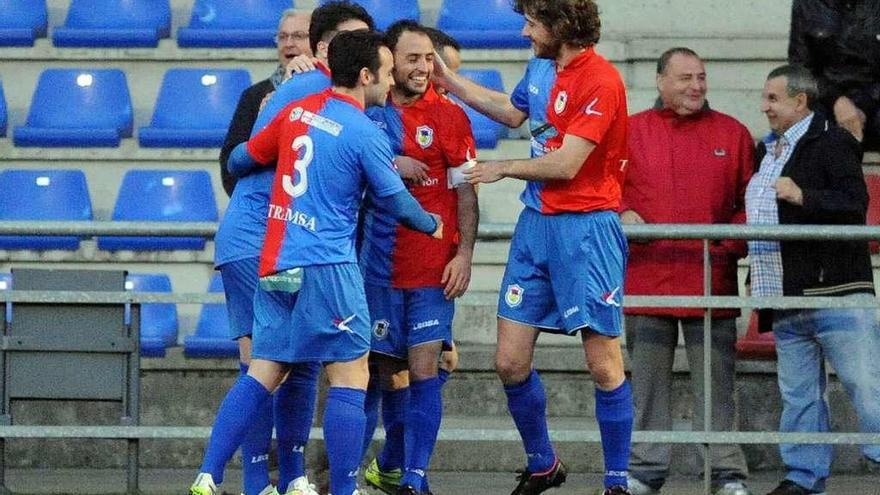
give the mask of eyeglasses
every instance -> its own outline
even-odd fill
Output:
[[[289,41],[301,41],[309,39],[309,33],[304,31],[296,31],[291,33],[284,32],[280,32],[276,35],[275,40],[277,44],[283,44]]]

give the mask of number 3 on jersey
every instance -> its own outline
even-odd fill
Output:
[[[299,181],[295,184],[291,175],[284,175],[282,179],[282,185],[285,192],[294,198],[301,196],[308,190],[308,182],[307,169],[314,157],[314,147],[312,139],[307,135],[300,135],[292,142],[292,148],[295,152],[299,152],[302,148],[301,158],[297,159],[294,164],[294,170],[299,174]]]

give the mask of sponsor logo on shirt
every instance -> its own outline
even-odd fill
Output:
[[[727,154],[726,150],[723,148],[718,148],[714,150],[714,155],[718,157],[725,157]]]
[[[337,138],[344,126],[328,118],[321,116],[309,111],[305,110],[300,107],[297,107],[290,111],[289,120],[293,122],[300,120],[307,125],[319,129],[332,135]]]
[[[524,293],[524,289],[520,286],[516,284],[509,285],[505,294],[505,301],[507,305],[511,308],[515,308],[521,305]]]
[[[432,145],[433,141],[434,134],[434,130],[430,127],[426,125],[416,127],[416,140],[421,147],[421,148],[426,149]]]
[[[560,91],[558,94],[556,99],[554,103],[554,110],[557,114],[561,114],[565,111],[567,104],[568,100],[568,96],[566,91]]]
[[[295,122],[301,118],[304,111],[302,107],[297,107],[293,109],[289,115],[289,119],[291,122]]]
[[[269,204],[268,218],[272,219],[285,221],[305,228],[312,231],[316,231],[316,218],[303,212],[281,207],[277,205]]]
[[[352,333],[351,328],[347,325],[355,319],[356,315],[353,314],[345,319],[337,318],[333,319],[333,324],[338,330],[350,333]]]
[[[390,325],[389,321],[384,319],[375,321],[372,328],[373,334],[378,340],[383,340],[388,337],[388,332]]]
[[[615,287],[611,292],[606,292],[602,295],[602,299],[607,305],[611,306],[620,307],[620,303],[615,299],[620,290],[620,287]]]
[[[412,327],[412,331],[416,331],[440,325],[439,319],[432,319],[434,320],[429,320],[416,323]]]

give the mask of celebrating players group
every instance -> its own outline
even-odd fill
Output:
[[[216,239],[217,265],[223,278],[232,328],[242,351],[242,373],[220,406],[200,472],[189,492],[193,495],[216,495],[227,461],[242,447],[244,494],[317,495],[305,474],[303,455],[314,414],[317,375],[322,366],[330,382],[322,424],[329,467],[330,494],[358,495],[357,477],[381,409],[386,441],[379,455],[365,464],[364,479],[370,485],[392,495],[430,495],[427,471],[442,418],[441,390],[457,360],[451,332],[455,301],[468,287],[478,222],[477,185],[512,177],[527,181],[499,297],[496,364],[528,461],[512,494],[535,495],[565,482],[566,470],[548,438],[544,387],[531,362],[539,332],[580,334],[596,393],[596,409],[605,461],[604,495],[625,494],[633,412],[632,395],[624,374],[620,343],[624,270],[628,248],[616,214],[627,157],[627,113],[624,83],[615,68],[593,50],[601,32],[598,11],[593,0],[516,0],[515,9],[526,16],[522,34],[531,40],[535,56],[512,96],[482,87],[454,73],[460,63],[457,44],[444,34],[411,21],[396,22],[384,33],[375,32],[372,18],[360,6],[346,1],[333,1],[290,21],[308,25],[284,38],[308,37],[309,46],[288,65],[296,72],[267,96],[248,140],[232,149],[225,167],[238,181]],[[516,128],[527,120],[532,136],[531,158],[479,163],[468,117],[448,93],[497,121]],[[278,489],[269,483],[267,462],[273,424],[277,435],[279,470]]]

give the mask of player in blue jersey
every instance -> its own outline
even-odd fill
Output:
[[[254,322],[253,303],[258,281],[258,262],[266,227],[270,192],[275,170],[268,168],[241,178],[237,183],[215,239],[215,265],[223,278],[232,335],[239,343],[242,375],[247,373],[251,352],[251,337]],[[268,484],[268,451],[270,447],[273,421],[276,427],[279,471],[278,486],[289,495],[318,495],[306,478],[304,452],[312,424],[320,364],[306,364],[294,365],[288,377],[274,394],[272,404],[267,403],[253,421],[253,429],[242,445],[244,494],[255,495],[272,489]],[[361,6],[340,2],[330,2],[314,11],[309,30],[311,48],[326,65],[327,47],[333,36],[340,31],[372,28],[373,20]],[[290,102],[321,91],[331,86],[327,69],[310,74],[297,75],[278,87],[269,104],[258,116],[251,132],[252,137],[276,115],[273,105],[285,106]]]
[[[627,494],[627,473],[633,411],[631,390],[625,378],[619,338],[622,321],[623,278],[627,249],[617,214],[627,155],[627,117],[625,88],[619,74],[610,63],[594,51],[600,32],[598,8],[593,0],[515,0],[515,9],[526,17],[523,35],[530,39],[536,57],[551,60],[556,80],[546,101],[540,85],[521,87],[513,102],[443,70],[434,70],[439,84],[485,114],[513,127],[537,110],[531,104],[544,104],[545,125],[532,126],[533,135],[551,132],[544,143],[533,143],[533,159],[480,163],[465,173],[472,183],[491,183],[507,176],[529,181],[522,197],[525,207],[516,228],[499,300],[496,368],[508,398],[508,407],[520,433],[529,463],[512,495],[537,494],[565,482],[566,473],[551,444],[545,419],[546,399],[540,377],[532,367],[532,355],[540,331],[580,333],[586,362],[595,383],[596,409],[605,460],[605,495]],[[549,66],[529,65],[536,75],[549,73]]]
[[[248,430],[251,418],[270,397],[293,363],[323,362],[330,382],[324,420],[324,435],[330,467],[330,490],[338,495],[355,495],[360,448],[350,448],[352,438],[363,438],[364,420],[363,404],[368,377],[367,364],[370,329],[363,286],[354,251],[356,216],[365,187],[405,224],[419,231],[442,237],[441,217],[426,213],[406,190],[392,163],[393,157],[387,140],[363,112],[364,105],[383,105],[392,84],[393,58],[381,34],[364,31],[341,33],[330,43],[328,59],[334,87],[291,104],[251,140],[235,148],[229,160],[230,171],[240,176],[254,168],[279,163],[270,200],[266,236],[260,258],[260,284],[254,302],[253,358],[247,375],[240,378],[227,395],[218,412],[200,474],[189,491],[194,495],[216,494],[215,482],[222,482],[223,468]]]

